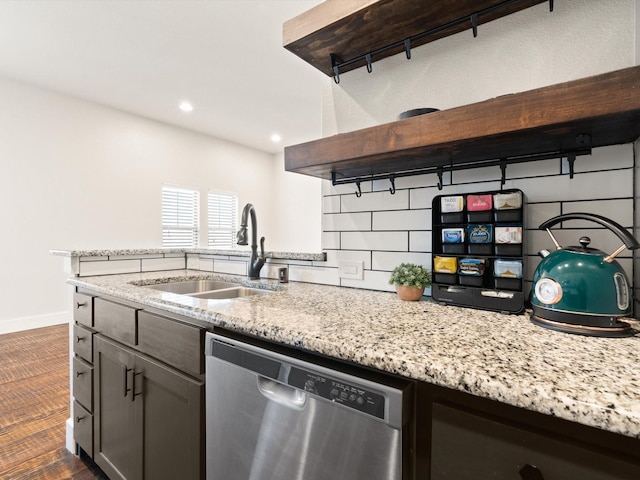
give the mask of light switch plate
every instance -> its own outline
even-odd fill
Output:
[[[344,261],[338,263],[339,269],[339,278],[343,278],[361,280],[363,279],[363,275],[364,261]]]

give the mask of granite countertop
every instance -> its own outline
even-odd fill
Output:
[[[578,336],[552,331],[533,325],[526,314],[513,315],[441,305],[425,298],[419,302],[403,302],[391,293],[292,282],[284,285],[269,281],[250,282],[254,286],[277,290],[269,295],[259,295],[231,300],[203,300],[137,286],[181,278],[212,278],[246,282],[246,278],[203,273],[198,271],[174,271],[76,278],[68,280],[75,286],[193,318],[199,322],[218,326],[442,386],[640,439],[640,337],[615,339]]]
[[[245,249],[221,249],[199,248],[140,248],[136,249],[102,249],[80,250],[68,250],[54,249],[49,252],[51,255],[74,258],[79,257],[102,257],[161,254],[189,254],[212,255],[219,255],[239,257],[250,257],[252,251]],[[274,251],[267,251],[264,256],[269,259],[309,260],[314,261],[326,261],[326,253],[272,252]]]

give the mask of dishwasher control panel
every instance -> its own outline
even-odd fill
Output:
[[[310,371],[292,367],[288,377],[288,384],[317,396],[376,417],[381,419],[385,419],[385,398],[382,394],[362,387],[356,384],[349,383]]]

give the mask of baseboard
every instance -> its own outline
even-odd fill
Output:
[[[73,422],[70,417],[66,422],[66,440],[65,444],[68,451],[75,455],[77,454],[77,450],[76,445],[74,438]]]
[[[39,315],[5,320],[0,320],[0,334],[10,333],[20,331],[67,323],[69,323],[71,314],[69,311]]]

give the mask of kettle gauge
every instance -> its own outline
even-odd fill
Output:
[[[535,284],[535,295],[544,304],[550,305],[558,303],[561,299],[563,294],[561,285],[556,281],[550,278],[542,278]]]

